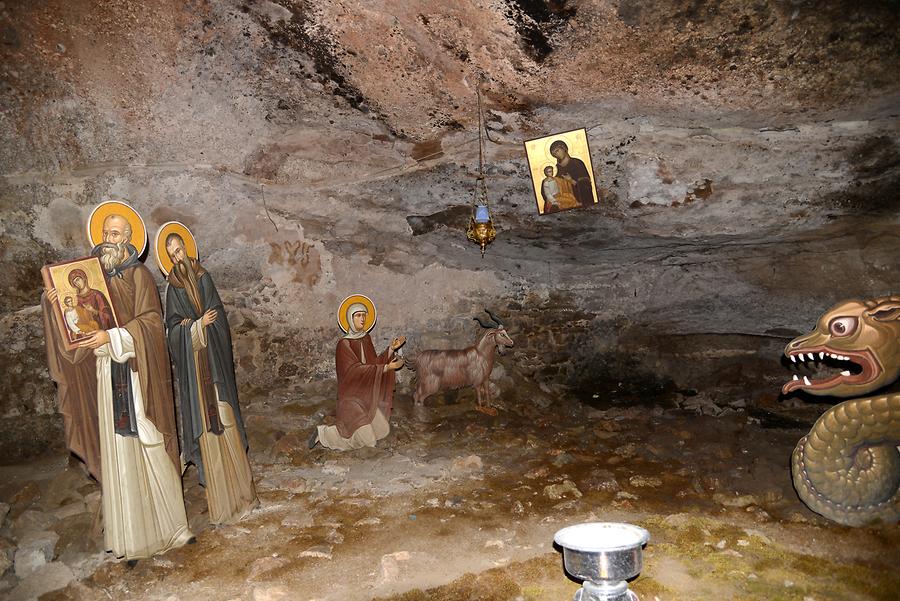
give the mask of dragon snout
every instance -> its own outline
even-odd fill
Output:
[[[807,347],[816,346],[824,342],[824,340],[818,340],[822,337],[814,333],[797,337],[787,344],[783,353],[785,356],[789,356],[798,349]]]

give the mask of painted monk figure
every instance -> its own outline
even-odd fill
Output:
[[[237,396],[230,329],[222,302],[210,275],[197,260],[186,256],[184,238],[173,232],[166,237],[165,249],[172,262],[166,294],[166,321],[169,347],[176,369],[180,402],[184,461],[196,465],[207,496],[210,522],[214,524],[232,523],[246,516],[258,503],[247,453],[247,440]]]
[[[192,540],[184,508],[168,354],[165,342],[161,308],[155,282],[148,269],[139,261],[137,249],[131,244],[132,226],[124,216],[110,213],[102,223],[102,240],[91,253],[99,257],[108,280],[107,284],[122,325],[89,333],[74,351],[67,351],[50,311],[59,298],[57,289],[48,289],[42,299],[49,371],[58,388],[60,410],[64,418],[67,447],[85,462],[91,474],[101,483],[105,549],[131,562],[178,547]]]
[[[396,371],[403,367],[405,361],[395,353],[405,342],[405,337],[395,338],[383,353],[377,355],[366,325],[368,321],[370,330],[374,323],[374,315],[369,322],[370,312],[366,305],[360,302],[352,302],[346,309],[345,318],[348,325],[346,335],[339,341],[336,351],[336,368],[338,387],[335,425],[319,425],[310,438],[309,445],[311,449],[317,442],[330,449],[347,450],[367,446],[372,447],[390,432],[389,418],[391,414]]]

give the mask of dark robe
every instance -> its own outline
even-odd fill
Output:
[[[248,446],[237,394],[230,329],[222,302],[210,275],[193,259],[190,264],[197,280],[197,291],[189,291],[173,269],[167,279],[169,286],[166,293],[166,322],[170,352],[176,367],[181,416],[184,460],[197,466],[201,484],[205,484],[205,474],[202,461],[199,439],[205,430],[219,435],[225,431],[220,422],[216,396],[231,406],[245,451]],[[218,312],[217,320],[205,328],[207,347],[199,351],[200,364],[195,367],[194,352],[191,337],[191,326],[210,308]],[[204,401],[208,423],[203,423],[199,402]],[[189,325],[182,325],[183,319],[190,319]],[[201,381],[195,376],[199,371]]]
[[[567,175],[574,180],[574,195],[576,199],[581,206],[589,206],[594,203],[594,198],[590,175],[585,163],[579,159],[570,156],[568,163],[564,166],[557,161],[557,177],[562,177]]]
[[[353,340],[344,338],[339,341],[336,351],[336,368],[338,384],[338,396],[336,414],[336,425],[342,438],[349,438],[360,427],[373,422],[376,412],[379,408],[388,421],[391,415],[393,392],[396,375],[394,370],[383,371],[385,364],[389,363],[391,352],[389,347],[381,355],[377,355],[371,337],[367,334],[361,338]]]
[[[100,329],[107,330],[115,327],[112,311],[106,301],[106,299],[100,291],[90,288],[83,294],[76,294],[77,304],[82,307],[92,307],[96,312],[91,314],[91,318],[99,324]]]
[[[135,356],[122,366],[138,373],[145,404],[145,414],[163,436],[166,450],[179,472],[180,468],[169,360],[164,334],[161,307],[155,281],[147,268],[138,260],[136,250],[129,244],[130,257],[106,276],[111,301],[120,321],[120,326],[126,329],[134,340]],[[60,408],[64,421],[67,447],[85,462],[91,474],[99,481],[101,477],[96,361],[92,349],[67,350],[51,314],[52,307],[45,295],[42,299],[49,372],[57,384]],[[127,417],[128,422],[133,423],[133,409]],[[116,396],[114,375],[113,391]]]

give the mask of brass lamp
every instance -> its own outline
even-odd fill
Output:
[[[479,173],[474,190],[472,212],[467,230],[467,238],[480,246],[482,258],[484,256],[486,248],[496,237],[496,233],[487,199],[483,162],[483,128],[480,86],[476,87],[478,102],[479,134]]]
[[[493,225],[489,208],[487,204],[473,206],[473,213],[470,219],[467,231],[467,239],[480,245],[482,257],[484,257],[486,246],[492,242],[496,236],[496,230]]]

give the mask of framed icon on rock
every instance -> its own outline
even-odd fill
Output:
[[[582,128],[529,140],[524,143],[538,211],[541,215],[590,206],[598,203],[598,196],[586,131]]]

